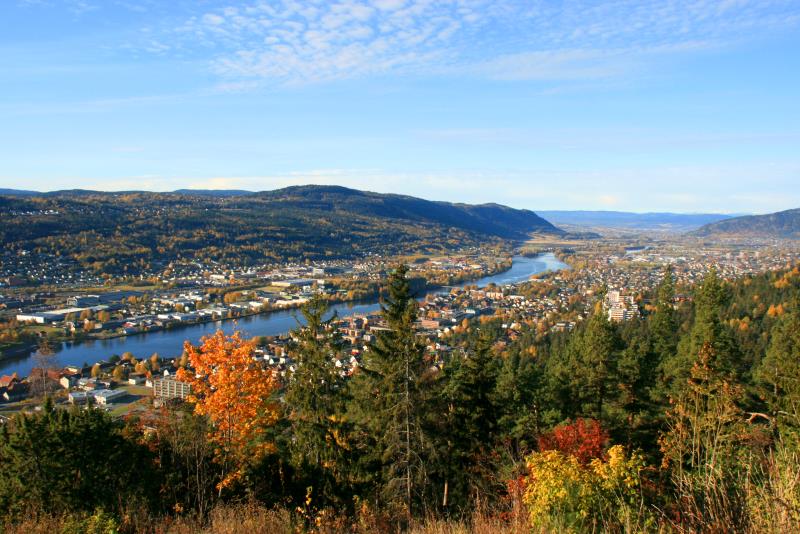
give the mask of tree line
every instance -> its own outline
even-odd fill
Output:
[[[800,273],[798,268],[725,282],[712,270],[685,301],[677,302],[673,273],[666,269],[641,318],[612,324],[599,302],[573,332],[545,332],[532,328],[511,343],[499,343],[505,331],[499,320],[471,323],[448,340],[452,351],[433,352],[413,328],[419,308],[402,265],[390,275],[382,312],[386,322],[352,374],[342,372],[348,355],[322,299],[314,299],[302,309],[307,324],[294,330],[290,352],[296,368],[282,377],[253,358],[255,342],[220,332],[185,350],[189,364],[178,376],[193,385],[189,402],[145,418],[117,422],[96,411],[60,411],[48,403],[40,414],[20,416],[3,426],[0,436],[0,511],[12,518],[27,513],[110,513],[134,531],[147,521],[135,517],[207,516],[216,505],[253,499],[287,511],[298,528],[312,530],[338,520],[354,526],[366,513],[386,529],[409,528],[426,518],[461,521],[478,507],[502,522],[521,517],[525,528],[546,531],[792,531],[800,525],[798,411],[800,401]]]

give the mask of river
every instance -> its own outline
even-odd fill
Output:
[[[238,329],[247,337],[283,334],[296,327],[300,314],[297,309],[270,312],[236,319],[197,324],[173,329],[114,338],[105,340],[86,340],[78,342],[65,342],[57,349],[55,366],[79,365],[85,363],[91,364],[128,351],[140,360],[156,353],[164,357],[173,357],[181,354],[184,341],[198,342],[202,336],[211,334],[220,329],[229,334]],[[515,256],[511,268],[504,272],[460,285],[476,285],[482,288],[491,283],[502,285],[522,282],[539,273],[569,268],[550,252],[533,257]],[[35,365],[35,354],[27,357],[9,359],[0,363],[0,374],[9,374],[15,372],[20,376],[26,376]],[[330,309],[341,317],[379,310],[379,304],[374,301],[365,303],[344,303],[333,305]],[[423,299],[428,293],[417,297]],[[439,292],[441,289],[428,292]]]

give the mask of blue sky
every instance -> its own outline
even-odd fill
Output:
[[[483,1],[375,0],[318,1],[114,0],[0,0],[0,186],[41,190],[87,188],[104,190],[202,188],[272,189],[294,184],[329,183],[443,200],[503,203],[520,208],[752,212],[758,213],[800,207],[800,3],[796,0]]]

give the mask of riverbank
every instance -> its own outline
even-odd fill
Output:
[[[0,362],[7,359],[12,359],[18,357],[27,356],[32,352],[36,350],[36,346],[29,344],[21,344],[18,346],[8,347],[4,347],[0,352]]]
[[[195,343],[203,336],[211,334],[220,329],[229,334],[235,330],[241,330],[247,336],[265,336],[285,334],[299,325],[297,308],[287,308],[260,313],[256,312],[224,320],[211,320],[182,325],[178,324],[174,328],[99,339],[85,339],[77,342],[67,341],[57,348],[56,358],[59,366],[89,364],[106,359],[115,354],[120,355],[125,352],[130,352],[140,359],[156,352],[163,357],[173,357],[181,354],[184,341]],[[568,267],[551,253],[534,258],[515,257],[510,269],[502,272],[461,283],[453,286],[476,285],[482,287],[492,283],[500,285],[522,282],[539,273],[550,270],[559,270]],[[335,303],[331,305],[331,312],[343,317],[363,313],[371,313],[380,309],[379,299],[375,297],[367,300]],[[28,357],[0,362],[0,375],[17,371],[20,376],[28,375],[32,367],[35,353]],[[419,299],[446,288],[446,286],[431,286],[420,290]]]
[[[229,321],[290,310],[295,310],[301,308],[304,301],[298,301],[298,304],[291,304],[255,311],[245,311],[237,310],[234,314],[221,317],[199,317],[195,320],[176,322],[166,322],[164,326],[128,333],[121,331],[105,331],[97,333],[85,333],[81,331],[75,336],[62,335],[48,338],[51,343],[66,343],[77,344],[89,341],[100,341],[135,336],[167,330],[178,330],[203,324]],[[513,259],[509,258],[495,265],[496,269],[489,268],[485,271],[472,276],[468,275],[451,275],[447,277],[446,283],[433,283],[421,277],[417,277],[410,280],[413,292],[419,292],[428,293],[450,287],[467,284],[487,278],[500,275],[511,270],[513,266]],[[379,282],[371,283],[369,291],[359,293],[357,298],[349,299],[340,297],[335,294],[325,295],[329,305],[349,304],[356,305],[380,299],[384,294]],[[31,345],[8,353],[8,358],[21,357],[26,357],[36,350],[36,345]],[[250,287],[235,288],[237,290],[252,289],[259,286],[252,283]],[[0,360],[4,359],[0,354]]]

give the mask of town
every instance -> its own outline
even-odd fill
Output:
[[[34,333],[32,349],[37,363],[28,377],[12,373],[0,377],[0,397],[4,413],[32,408],[44,392],[62,392],[55,397],[65,404],[95,404],[118,416],[189,395],[189,387],[176,379],[175,372],[186,365],[185,354],[110,354],[96,362],[58,367],[53,345],[63,339],[106,338],[169,330],[210,321],[216,322],[300,307],[316,295],[332,303],[376,298],[393,261],[376,257],[358,261],[274,267],[268,270],[200,272],[200,266],[171,266],[163,278],[165,288],[112,290],[93,294],[74,292],[57,309],[47,305],[54,301],[54,293],[32,293],[0,296],[0,306],[12,327]],[[593,243],[580,249],[563,248],[558,251],[562,269],[543,272],[519,283],[478,286],[469,282],[508,270],[512,258],[479,251],[449,257],[424,258],[409,262],[410,275],[422,281],[427,295],[420,299],[415,332],[426,345],[426,356],[433,367],[440,366],[454,349],[450,342],[473,321],[499,321],[502,329],[496,345],[501,348],[516,341],[524,332],[570,331],[590,314],[594,302],[600,297],[610,321],[625,321],[637,318],[650,304],[645,296],[662,280],[664,267],[670,266],[680,289],[700,281],[713,268],[724,278],[732,280],[750,274],[785,268],[800,259],[800,253],[790,245],[744,249],[736,247],[699,248],[691,243],[669,242],[655,245],[620,247],[618,243]],[[339,335],[346,349],[335,359],[342,376],[348,376],[358,367],[376,334],[387,326],[376,305],[372,311],[334,317],[329,324]],[[292,333],[256,337],[256,358],[284,379],[296,369],[291,353]],[[679,292],[675,302],[691,297]]]
[[[5,0],[1,5],[0,139],[0,534],[292,534],[800,533],[800,187],[800,0],[728,1],[244,0]]]

